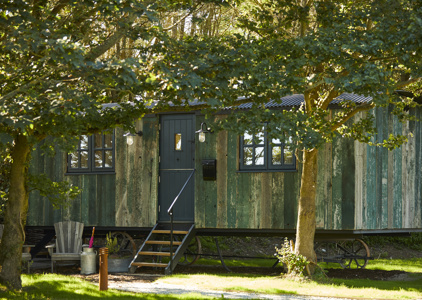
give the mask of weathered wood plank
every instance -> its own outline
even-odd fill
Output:
[[[228,168],[227,157],[228,159],[227,149],[228,135],[227,131],[219,131],[217,138],[217,183],[217,228],[227,228],[228,224],[227,219],[227,207],[228,203],[227,198],[227,186]]]
[[[206,218],[206,226],[212,228],[217,228],[217,218],[218,220],[217,207],[218,204],[217,199],[217,181],[204,181],[202,177],[200,180],[204,183],[204,189],[206,196],[206,208],[205,212]],[[204,154],[203,159],[217,159],[217,134],[208,134],[205,142],[200,145],[205,150]],[[202,159],[200,163],[201,173],[202,175]]]
[[[318,172],[317,187],[316,210],[316,228],[327,229],[332,227],[332,147],[331,143],[327,143],[318,151]]]
[[[271,179],[271,185],[270,187],[272,196],[271,217],[271,223],[269,228],[284,228],[285,220],[284,218],[285,214],[284,209],[285,205],[284,204],[285,200],[284,195],[284,173],[274,173]]]
[[[300,176],[297,176],[297,173],[290,172],[284,174],[284,225],[283,229],[291,229],[296,228],[297,214],[297,205],[298,201],[299,189],[300,184],[298,182],[298,177],[300,181]]]
[[[228,132],[227,153],[227,208],[227,228],[235,228],[237,221],[236,200],[238,195],[237,190],[237,186],[238,178],[240,174],[236,173],[239,164],[238,159],[238,137],[233,133]]]
[[[342,184],[343,176],[342,161],[343,157],[342,154],[345,150],[343,140],[341,137],[336,136],[333,141],[332,146],[333,157],[332,178],[332,192],[333,222],[333,229],[340,229],[342,224],[342,199],[343,195]]]
[[[363,218],[366,219],[367,229],[375,229],[376,227],[378,215],[377,216],[376,201],[376,171],[377,169],[376,164],[377,162],[376,147],[367,145],[367,152],[366,167],[366,188],[367,186],[366,193],[366,202],[367,206],[366,213]],[[376,143],[376,138],[372,136],[371,141]],[[373,111],[369,113],[372,113],[376,118],[376,113]]]
[[[384,147],[381,148],[379,148],[381,159],[381,173],[379,177],[381,178],[380,182],[381,186],[380,191],[381,189],[380,198],[379,196],[380,201],[378,210],[381,214],[380,219],[380,223],[378,228],[388,228],[388,153],[388,149]],[[381,139],[380,142],[387,140],[389,135],[388,128],[388,109],[382,109],[379,114],[380,126],[382,129],[382,134],[380,134]]]
[[[392,204],[393,215],[392,228],[402,228],[402,209],[403,195],[402,191],[403,185],[403,172],[402,168],[403,162],[403,156],[402,152],[405,145],[392,151],[393,155],[393,167],[392,171],[393,177],[392,191],[393,205]],[[403,134],[403,127],[401,122],[399,122],[397,118],[394,118],[393,121],[394,134]]]
[[[363,216],[366,205],[366,197],[365,186],[366,170],[365,166],[366,162],[366,145],[357,141],[354,142],[355,154],[355,179],[354,177],[355,185],[355,207],[354,211],[355,217],[355,222],[354,229],[360,229],[364,228],[364,220]],[[361,113],[356,116],[357,119],[363,119],[366,115],[365,113]]]
[[[414,139],[415,151],[414,155],[415,157],[415,181],[414,188],[415,186],[414,195],[414,217],[413,221],[412,228],[421,228],[421,184],[422,186],[421,177],[421,172],[422,168],[421,165],[422,161],[421,154],[421,129],[421,121],[414,121],[415,125]],[[414,109],[415,115],[416,120],[421,120],[421,116],[420,109]],[[419,151],[415,150],[419,148]]]
[[[257,215],[259,216],[258,225],[259,228],[271,228],[272,221],[273,217],[273,204],[274,200],[272,195],[273,189],[269,185],[273,182],[272,177],[277,173],[262,173],[261,180],[261,188],[259,192],[261,196],[259,202],[257,201],[256,209],[259,209],[260,213]]]

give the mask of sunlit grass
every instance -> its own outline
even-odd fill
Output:
[[[366,269],[375,270],[382,270],[389,271],[396,270],[408,272],[413,273],[422,273],[422,258],[414,258],[410,259],[385,259],[369,260]],[[334,263],[320,263],[319,265],[326,269],[341,269],[341,265]]]
[[[229,268],[230,266],[235,267],[272,267],[276,261],[276,259],[258,259],[254,258],[256,259],[224,259],[224,262]],[[200,258],[195,264],[196,265],[221,265],[221,261],[217,259],[204,258]]]
[[[163,295],[147,294],[126,292],[110,289],[107,291],[99,291],[98,284],[94,284],[75,277],[55,274],[33,274],[29,275],[22,275],[23,292],[15,292],[7,291],[5,287],[0,285],[0,299],[86,299],[145,299],[149,300],[166,299],[211,299],[208,297],[204,297],[198,294],[172,295]]]
[[[410,281],[380,281],[356,279],[352,280],[337,279],[311,280],[294,280],[278,276],[265,276],[254,274],[221,274],[217,275],[203,274],[182,274],[158,278],[158,282],[183,285],[189,284],[204,289],[212,289],[222,291],[228,291],[275,294],[286,294],[309,295],[333,297],[360,298],[405,299],[422,299],[422,259],[397,260],[381,259],[368,262],[367,269],[390,270],[401,270],[413,273]],[[172,295],[160,295],[123,292],[115,290],[99,291],[98,284],[87,282],[75,277],[55,274],[24,274],[22,278],[24,288],[22,292],[10,292],[0,285],[0,299],[147,299],[151,300],[160,299],[212,299],[198,294]],[[266,267],[274,265],[272,260],[257,259],[255,260],[225,260],[227,266],[246,266]],[[197,264],[219,264],[219,260],[201,260]],[[339,267],[339,264],[323,264],[324,268]]]
[[[199,275],[175,275],[159,279],[159,281],[171,284],[185,284],[187,282],[200,288],[230,291],[237,291],[259,293],[282,294],[292,294],[309,295],[333,297],[380,298],[385,299],[416,299],[422,297],[422,279],[411,281],[387,281],[355,280],[343,280],[337,279],[320,282],[308,280],[300,281],[288,279],[280,277],[260,276],[251,277],[247,276],[238,276],[237,274],[221,276],[222,275],[210,275],[203,274]]]

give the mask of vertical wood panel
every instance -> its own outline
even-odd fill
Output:
[[[414,136],[415,140],[415,194],[414,198],[415,208],[414,222],[412,225],[413,228],[420,228],[422,224],[421,220],[422,216],[421,213],[422,206],[421,201],[422,196],[421,192],[422,186],[422,179],[421,181],[422,174],[421,170],[422,158],[422,148],[421,139],[422,141],[421,132],[421,121],[415,121],[415,132]],[[421,120],[421,109],[415,109],[416,120]]]
[[[414,212],[414,197],[415,185],[414,187],[415,179],[415,141],[414,137],[409,137],[409,141],[405,145],[405,153],[403,173],[403,179],[404,183],[403,192],[403,228],[411,228],[413,222]],[[408,133],[414,134],[415,125],[414,122],[409,122],[406,129]]]
[[[149,227],[156,223],[157,219],[158,191],[158,179],[159,157],[158,147],[159,143],[159,136],[158,132],[159,124],[158,116],[153,118],[144,118],[142,124],[143,135],[141,157],[141,175],[139,179],[141,184],[141,197],[139,202],[136,207],[136,210],[139,216],[134,216],[135,219],[134,224],[141,226]]]
[[[316,227],[325,229],[332,228],[332,147],[331,143],[327,143],[318,151],[318,170],[317,187],[316,210]]]
[[[344,139],[343,143],[346,145],[343,147],[342,156],[342,194],[343,192],[342,201],[342,221],[341,228],[345,230],[346,229],[353,229],[354,225],[355,193],[355,168],[354,141],[351,139]]]
[[[367,208],[364,217],[367,221],[367,229],[375,229],[377,224],[376,219],[377,221],[376,198],[376,169],[377,171],[376,165],[377,161],[376,156],[376,147],[372,146],[367,146],[366,173],[367,174],[366,178],[367,182],[366,197]],[[372,142],[376,142],[376,140],[374,137],[370,139]],[[373,113],[376,118],[375,112],[370,112]]]
[[[217,181],[203,181],[202,164],[202,159],[200,163],[201,175],[200,182],[202,183],[203,189],[200,193],[199,197],[205,197],[205,226],[211,228],[216,228],[217,226]],[[200,143],[200,148],[202,147],[203,159],[217,159],[217,146],[216,148],[217,134],[207,134],[205,143]],[[217,169],[218,167],[218,160],[217,162]]]
[[[285,228],[285,217],[284,219],[285,213],[284,209],[285,207],[285,201],[284,194],[285,186],[284,181],[285,183],[284,177],[285,177],[284,173],[274,173],[271,179],[271,184],[269,188],[271,189],[272,196],[271,217],[271,221],[270,228]]]
[[[401,147],[396,149],[392,151],[393,155],[393,167],[392,171],[393,175],[392,193],[393,203],[393,215],[392,228],[402,228],[402,209],[403,195],[402,191],[403,183],[402,170],[403,156],[402,151],[404,146]],[[403,130],[402,123],[397,120],[398,119],[394,117],[393,122],[394,134],[402,134]]]
[[[236,228],[248,228],[249,223],[250,211],[250,197],[251,199],[250,188],[251,188],[253,175],[250,173],[239,173],[237,177],[237,186],[236,209]]]
[[[354,212],[355,216],[355,229],[362,229],[364,226],[363,213],[365,206],[365,193],[364,184],[366,175],[366,171],[365,164],[366,163],[365,154],[366,146],[358,141],[354,141],[355,153],[355,162],[356,166],[355,173],[355,208]],[[362,115],[358,116],[362,118]]]
[[[300,184],[298,181],[300,181],[300,175],[297,177],[298,173],[285,173],[284,176],[284,220],[285,220],[283,228],[287,229],[291,229],[296,228],[297,214],[297,207],[298,199]]]
[[[238,194],[237,193],[237,185],[239,174],[236,173],[238,164],[237,156],[238,146],[238,137],[233,133],[228,132],[227,153],[227,228],[236,228],[237,218],[236,203]]]
[[[271,228],[272,221],[273,215],[273,202],[279,199],[273,199],[272,193],[273,189],[271,188],[273,180],[272,179],[276,173],[262,173],[261,184],[261,190],[259,191],[261,195],[260,203],[256,203],[259,205],[259,228]]]
[[[380,223],[378,228],[388,228],[388,153],[388,149],[384,147],[379,148],[381,159],[381,168],[380,175],[381,179],[379,180],[381,185],[380,192],[381,190],[380,196],[379,211],[381,214],[380,219]],[[381,124],[379,126],[382,130],[382,134],[379,134],[380,138],[380,142],[387,140],[389,135],[388,130],[388,108],[384,108],[379,111],[378,118]]]
[[[342,181],[343,179],[342,174],[343,170],[342,169],[342,152],[345,151],[343,147],[342,138],[337,136],[333,139],[333,152],[332,183],[332,196],[333,218],[333,229],[340,229],[342,222],[342,199],[343,193],[342,186],[343,188]]]
[[[204,189],[202,177],[202,167],[201,162],[205,155],[204,150],[205,152],[205,147],[198,140],[197,134],[195,134],[195,166],[196,170],[195,179],[195,224],[197,228],[206,228],[206,196],[204,192]],[[204,122],[204,116],[196,116],[195,128],[200,128],[202,122]]]
[[[227,156],[228,158],[227,149],[227,142],[228,136],[227,131],[222,131],[218,133],[217,140],[217,228],[225,228],[228,226],[227,217],[227,207],[228,203],[227,198],[227,177],[228,173]]]

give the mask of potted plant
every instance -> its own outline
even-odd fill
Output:
[[[108,249],[108,273],[119,273],[128,272],[129,266],[132,260],[133,256],[131,250],[124,248],[121,242],[119,242],[118,236],[113,235],[110,231],[110,233],[106,235],[106,246]]]

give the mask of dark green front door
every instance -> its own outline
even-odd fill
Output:
[[[159,174],[160,178],[159,185],[159,203],[158,220],[162,222],[170,220],[167,210],[181,190],[189,176],[194,169],[195,131],[194,125],[195,115],[165,115],[161,117],[160,142],[160,157]],[[194,177],[192,177],[182,193],[179,197],[174,207],[174,221],[194,222]]]

